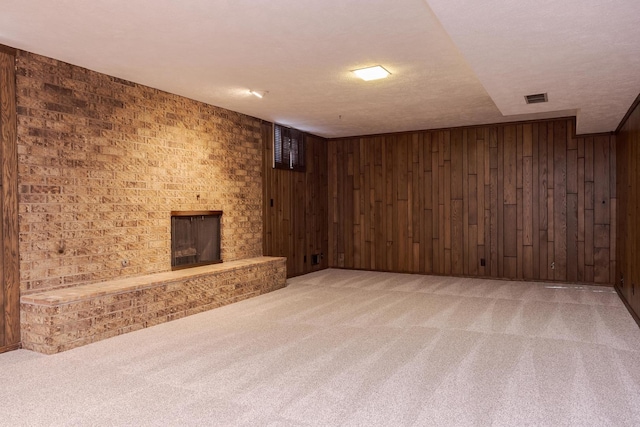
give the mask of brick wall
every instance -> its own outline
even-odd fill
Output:
[[[256,296],[282,288],[286,283],[286,264],[284,258],[258,257],[189,269],[110,281],[96,286],[91,284],[27,295],[21,297],[21,327],[23,348],[47,354],[56,353],[129,332],[167,322]]]
[[[23,51],[17,54],[17,85],[21,293],[26,294],[98,281],[170,270],[170,210],[223,210],[222,229],[222,258],[227,261],[262,255],[261,176],[261,147],[260,120]],[[124,259],[129,261],[128,267],[121,267]]]

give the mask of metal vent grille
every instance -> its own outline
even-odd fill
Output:
[[[541,93],[539,94],[534,94],[525,96],[526,103],[529,104],[540,103],[547,102],[548,100],[547,93]]]

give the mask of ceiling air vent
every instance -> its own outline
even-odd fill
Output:
[[[528,104],[541,103],[548,102],[547,93],[541,93],[539,94],[534,94],[525,96],[526,103]]]

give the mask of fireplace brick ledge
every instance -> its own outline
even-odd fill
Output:
[[[286,283],[286,258],[274,257],[257,257],[186,269],[89,284],[21,296],[21,309],[22,348],[48,354],[53,354],[118,335],[191,315],[272,291],[284,287]]]

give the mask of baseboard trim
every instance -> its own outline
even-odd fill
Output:
[[[7,346],[0,347],[0,353],[2,353],[19,349],[21,347],[21,343],[17,343],[15,344],[14,344]]]
[[[635,312],[628,302],[625,297],[620,290],[616,284],[614,288],[627,309],[639,327],[640,327],[640,318],[636,312],[635,314]]]

